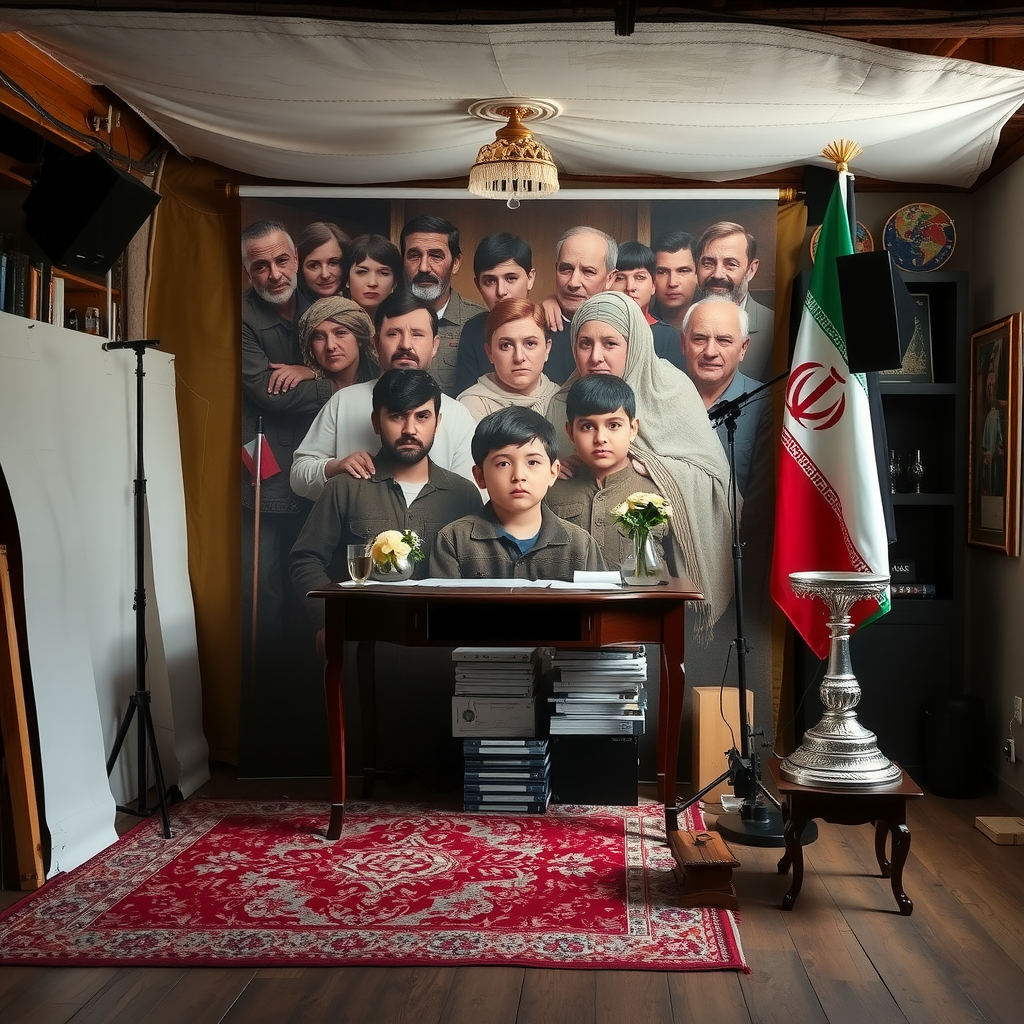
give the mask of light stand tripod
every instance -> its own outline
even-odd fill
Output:
[[[727,449],[729,458],[732,516],[732,551],[734,571],[734,603],[737,634],[735,640],[737,664],[739,711],[741,718],[740,750],[733,746],[728,752],[728,769],[679,807],[683,811],[728,780],[742,801],[740,812],[720,815],[716,827],[726,838],[744,845],[780,847],[785,845],[780,804],[761,781],[760,756],[752,748],[751,739],[755,735],[747,716],[746,656],[748,649],[744,629],[742,546],[739,537],[739,519],[737,514],[739,493],[736,469],[735,437],[737,420],[743,408],[758,395],[789,375],[788,371],[731,401],[717,403],[708,413],[713,425],[724,423],[727,431]],[[816,836],[805,830],[801,842],[811,842]]]
[[[146,348],[160,345],[158,340],[110,341],[103,345],[103,350],[134,349],[136,356],[137,396],[136,417],[136,477],[134,483],[135,541],[135,579],[134,606],[136,625],[136,685],[106,764],[107,776],[111,775],[134,716],[138,713],[137,741],[138,807],[118,806],[116,810],[142,817],[149,817],[159,808],[161,813],[164,838],[171,839],[171,831],[167,807],[167,798],[151,712],[151,694],[144,684],[147,653],[146,632],[145,549],[145,502],[146,486],[143,457],[143,358]],[[154,807],[147,807],[147,747],[152,763],[156,785],[158,804]]]

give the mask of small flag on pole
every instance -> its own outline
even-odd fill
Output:
[[[888,575],[888,541],[873,444],[867,385],[864,375],[849,371],[835,258],[854,252],[844,201],[847,174],[844,161],[825,216],[798,333],[787,390],[779,467],[774,550],[770,594],[818,658],[826,657],[830,648],[827,612],[823,603],[797,597],[790,588],[789,573],[799,571],[854,571]],[[856,628],[890,611],[888,591],[881,599],[859,602],[850,613]]]
[[[261,439],[261,455],[260,476],[261,480],[265,480],[281,472],[280,467],[265,436],[262,432],[241,448],[241,458],[251,476],[255,477],[255,462],[257,438]]]

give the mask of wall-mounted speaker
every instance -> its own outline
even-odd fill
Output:
[[[56,266],[103,276],[110,269],[159,202],[160,195],[92,150],[86,155],[47,160],[41,165],[23,206],[26,231]]]
[[[849,367],[855,373],[900,368],[914,334],[916,306],[887,249],[837,257],[837,267]]]

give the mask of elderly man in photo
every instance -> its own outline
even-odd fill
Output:
[[[774,311],[756,302],[749,293],[749,285],[758,270],[757,241],[741,224],[721,220],[706,229],[699,240],[697,248],[697,282],[703,296],[720,295],[727,297],[746,311],[749,324],[749,348],[746,358],[751,375],[759,379],[769,379],[771,367],[771,356],[774,333]]]
[[[484,311],[482,306],[463,297],[452,286],[452,279],[458,272],[461,265],[461,250],[459,229],[443,217],[424,215],[408,221],[402,229],[400,240],[406,286],[417,299],[430,306],[437,316],[439,345],[430,369],[445,394],[454,398],[458,392],[456,377],[458,345],[463,326],[471,318]]]
[[[748,352],[749,338],[746,312],[727,297],[713,295],[692,305],[684,321],[682,343],[689,374],[708,411],[720,402],[728,402],[759,387],[761,383],[740,372],[739,367]],[[750,481],[756,441],[769,436],[771,405],[765,393],[741,411],[736,423],[735,446],[737,485],[741,495],[746,495]],[[728,454],[726,425],[722,423],[715,428]]]
[[[327,480],[344,472],[356,478],[370,479],[376,470],[372,454],[380,444],[371,422],[373,381],[350,386],[335,393],[319,413],[297,448],[291,467],[290,482],[295,493],[313,501],[322,493]],[[406,291],[391,293],[377,308],[375,341],[381,373],[394,369],[426,369],[432,366],[439,344],[437,315],[432,308]],[[446,395],[441,395],[441,419],[433,443],[432,458],[436,465],[473,480],[471,444],[476,422],[465,407]]]
[[[601,230],[586,226],[576,226],[565,232],[556,245],[556,272],[555,295],[544,300],[543,307],[551,335],[552,344],[545,372],[550,380],[562,385],[576,369],[569,331],[570,323],[575,312],[586,299],[609,288],[613,279],[618,257],[618,245],[616,240]]]

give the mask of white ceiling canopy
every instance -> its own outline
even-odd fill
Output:
[[[256,176],[340,185],[445,178],[465,174],[494,129],[466,112],[473,101],[486,97],[529,96],[556,101],[564,112],[537,130],[565,174],[658,175],[724,181],[808,163],[825,164],[820,149],[839,137],[856,140],[865,150],[853,169],[865,176],[968,187],[989,164],[1003,124],[1024,100],[1024,72],[944,58],[918,55],[813,33],[761,26],[641,25],[629,38],[615,37],[610,23],[496,26],[371,24],[305,19],[84,10],[7,10],[0,13],[0,27],[18,31],[90,81],[107,86],[146,117],[181,151]]]

